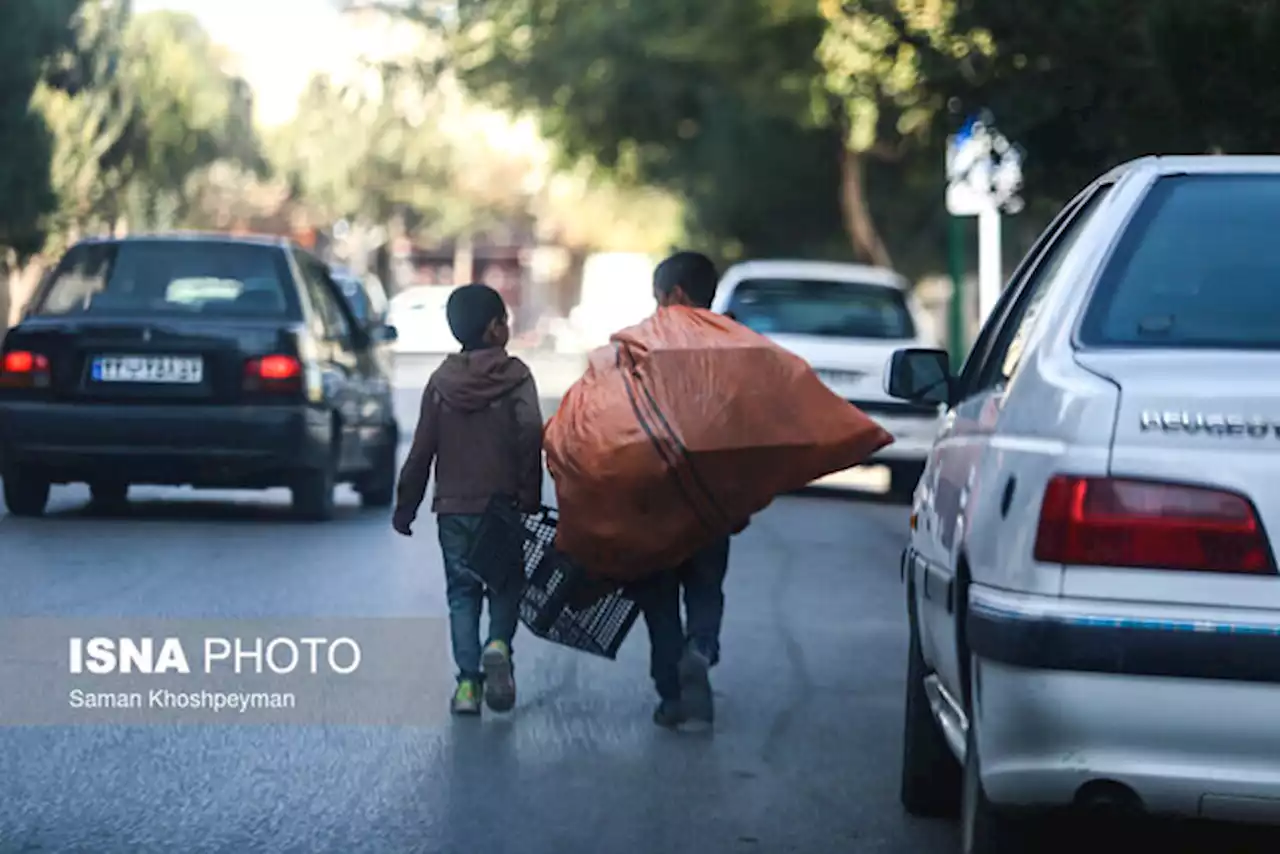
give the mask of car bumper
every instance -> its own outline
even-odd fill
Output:
[[[1022,596],[973,587],[967,630],[975,661],[974,724],[987,794],[994,802],[1014,806],[1060,806],[1076,802],[1086,784],[1105,781],[1127,786],[1149,813],[1232,821],[1280,823],[1280,741],[1274,737],[1280,716],[1280,613],[1193,607],[1172,615],[1167,607]]]
[[[271,486],[286,472],[323,465],[330,455],[331,423],[328,412],[305,406],[272,406],[128,405],[10,402],[0,404],[0,458],[7,464],[33,464],[47,471],[54,481],[76,481],[109,474],[136,483],[187,484],[215,484],[263,478]]]

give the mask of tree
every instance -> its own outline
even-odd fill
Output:
[[[891,255],[878,227],[869,202],[868,166],[909,167],[914,160],[936,175],[942,156],[938,117],[945,113],[946,95],[974,58],[992,54],[992,38],[982,27],[964,25],[957,20],[956,0],[820,0],[820,9],[828,25],[818,52],[825,70],[825,85],[838,101],[833,120],[841,129],[845,144],[841,169],[842,203],[851,237],[864,253],[882,266],[892,266]],[[937,209],[938,196],[926,197],[925,204]]]
[[[606,173],[593,169],[584,161],[574,169],[549,172],[533,203],[533,212],[549,239],[582,255],[600,251],[663,253],[679,242],[682,210],[679,200],[669,194],[653,188],[621,186]]]
[[[1272,151],[1271,122],[1280,107],[1280,75],[1270,55],[1280,33],[1280,1],[1170,0],[1066,0],[1045,6],[1004,0],[713,0],[691,5],[673,0],[459,0],[453,17],[432,14],[446,4],[407,0],[384,4],[450,38],[450,69],[478,97],[516,113],[535,111],[568,162],[591,160],[627,184],[661,186],[685,200],[687,233],[727,257],[770,252],[837,254],[833,224],[843,221],[847,246],[860,257],[915,273],[935,266],[943,221],[943,141],[962,117],[990,107],[1004,132],[1029,150],[1026,172],[1032,226],[1099,172],[1124,159],[1152,152]],[[434,56],[422,64],[433,74],[442,66]]]
[[[39,252],[53,256],[85,230],[111,230],[126,221],[136,227],[174,228],[192,220],[204,189],[196,186],[213,165],[228,161],[259,172],[264,167],[252,126],[252,104],[246,85],[225,67],[225,58],[191,16],[162,13],[133,17],[129,0],[38,0],[48,15],[41,17],[23,0],[18,5],[18,28],[6,27],[0,35],[0,44],[12,36],[23,36],[0,61],[0,74],[10,75],[12,86],[0,88],[0,134],[18,113],[12,95],[25,98],[19,120],[26,133],[11,131],[10,156],[0,163],[0,190],[9,193],[0,212],[0,246],[29,257]],[[15,277],[10,276],[4,302],[9,302]],[[0,318],[10,315],[8,306],[0,306]],[[16,256],[9,267],[22,263]]]
[[[76,20],[76,43],[62,54],[33,99],[56,137],[50,177],[61,205],[49,224],[54,234],[70,239],[85,228],[114,228],[123,219],[136,228],[171,228],[183,224],[193,214],[190,182],[215,163],[226,159],[256,170],[264,167],[252,126],[252,103],[245,84],[226,69],[226,59],[193,17],[164,11],[133,17],[128,1],[87,0]]]
[[[134,136],[130,153],[134,170],[125,195],[130,220],[141,226],[173,229],[199,214],[194,204],[200,193],[191,183],[205,177],[213,165],[227,162],[259,175],[267,169],[253,125],[252,100],[247,84],[232,72],[228,55],[215,43],[192,15],[161,11],[132,18],[125,34],[127,64],[122,75],[125,85],[135,93],[141,131]]]
[[[825,0],[824,12],[833,23],[823,54],[836,88],[841,79],[855,101],[871,92],[894,106],[899,127],[940,138],[950,119],[942,105],[957,102],[965,114],[989,107],[1007,135],[1027,148],[1026,178],[1030,199],[1051,211],[1103,171],[1124,160],[1155,153],[1260,152],[1277,150],[1271,128],[1280,114],[1280,73],[1271,57],[1280,34],[1280,3],[1270,0],[1240,3],[1235,0],[1062,0],[1032,6],[1015,0],[858,0],[839,4]]]
[[[39,109],[55,138],[49,173],[59,204],[47,224],[53,235],[73,237],[81,228],[98,222],[113,222],[118,195],[131,177],[130,156],[143,129],[138,99],[127,78],[124,35],[131,11],[129,3],[90,0],[81,7],[75,21],[75,42],[56,57],[45,82],[36,89],[31,102]]]
[[[4,11],[5,26],[0,28],[0,139],[4,139],[5,151],[0,161],[0,281],[0,332],[7,327],[24,281],[21,271],[26,260],[38,251],[46,239],[44,217],[58,205],[48,170],[53,148],[53,138],[40,113],[31,106],[32,95],[49,67],[49,60],[74,42],[73,20],[79,4],[78,0],[6,0]]]
[[[276,169],[290,183],[295,195],[322,221],[329,223],[344,219],[370,224],[385,224],[398,217],[407,217],[412,227],[443,233],[456,231],[459,219],[465,217],[445,190],[453,173],[454,154],[428,117],[440,104],[427,93],[414,92],[408,81],[391,73],[374,80],[343,86],[324,76],[314,77],[301,98],[296,119],[273,138],[270,144]]]
[[[46,69],[49,58],[72,44],[74,37],[73,19],[79,5],[78,0],[5,0],[5,26],[0,28],[0,139],[5,140],[5,155],[0,161],[0,228],[0,261],[4,261],[5,250],[14,250],[23,256],[38,250],[44,239],[40,220],[57,204],[47,171],[54,143],[41,115],[30,106],[32,95]]]
[[[714,0],[692,5],[670,0],[636,3],[619,0],[566,0],[552,5],[528,0],[468,0],[458,5],[458,18],[451,28],[452,67],[467,88],[484,100],[518,114],[533,110],[569,165],[584,158],[611,172],[623,184],[660,186],[686,199],[688,233],[697,243],[725,257],[783,251],[827,251],[840,240],[838,139],[822,123],[821,69],[814,56],[823,24],[809,0]]]

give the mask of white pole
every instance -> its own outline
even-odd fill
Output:
[[[992,312],[1002,290],[1001,253],[1001,215],[995,204],[984,205],[978,216],[979,246],[979,324],[984,323]]]

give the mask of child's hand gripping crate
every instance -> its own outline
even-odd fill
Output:
[[[640,612],[636,603],[616,589],[598,598],[591,594],[585,572],[554,547],[558,515],[555,509],[545,507],[535,514],[522,514],[511,499],[499,496],[490,503],[472,544],[468,562],[472,570],[488,587],[501,592],[514,583],[524,585],[520,607],[521,620],[534,634],[552,642],[613,660]]]

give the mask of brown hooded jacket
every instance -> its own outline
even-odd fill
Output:
[[[535,381],[527,364],[498,347],[450,355],[431,377],[425,389],[412,447],[401,472],[397,492],[397,511],[417,511],[424,498],[434,461],[436,488],[431,510],[438,514],[481,514],[493,496],[503,494],[516,497],[526,511],[536,510],[541,504],[542,468],[542,419]]]

